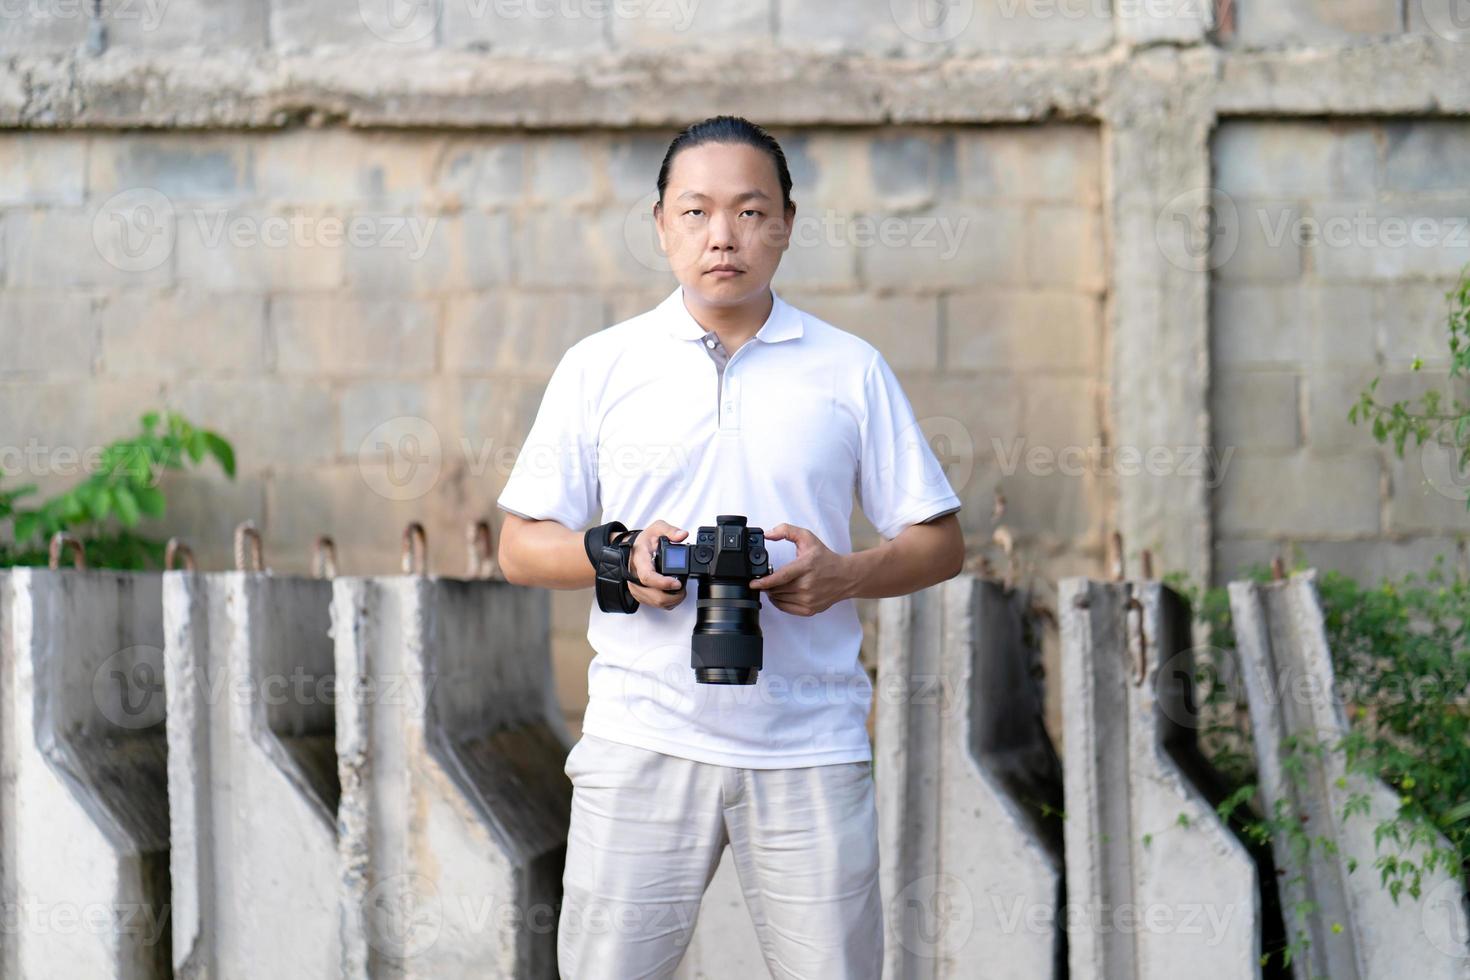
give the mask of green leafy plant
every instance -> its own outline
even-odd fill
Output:
[[[11,521],[13,543],[0,542],[0,566],[46,564],[50,539],[58,531],[68,531],[81,541],[89,566],[125,569],[139,569],[162,566],[164,545],[134,531],[144,517],[162,517],[166,510],[166,497],[158,484],[161,473],[214,458],[230,479],[235,475],[235,453],[230,443],[213,431],[195,427],[176,412],[148,412],[140,418],[141,433],[133,437],[114,441],[102,449],[97,467],[77,485],[29,509],[19,505],[38,491],[34,483],[0,491],[0,522]]]
[[[1430,389],[1417,398],[1382,402],[1378,397],[1379,377],[1375,377],[1348,411],[1348,420],[1354,423],[1369,422],[1374,438],[1381,444],[1392,441],[1397,456],[1402,459],[1407,440],[1412,437],[1416,448],[1433,442],[1446,448],[1452,455],[1458,476],[1470,473],[1470,405],[1454,396],[1453,392]],[[1446,320],[1450,381],[1470,379],[1470,267],[1466,268],[1458,285],[1446,293],[1447,309]],[[1410,367],[1415,373],[1423,369],[1423,359],[1416,357]],[[1470,509],[1470,495],[1466,495],[1466,506]]]

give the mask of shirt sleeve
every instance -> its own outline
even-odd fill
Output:
[[[596,438],[588,392],[575,346],[564,355],[549,380],[534,421],[497,503],[501,509],[530,520],[554,520],[573,530],[581,530],[590,525],[597,512],[600,498],[597,469]]]
[[[909,526],[960,510],[961,504],[916,419],[910,403],[894,373],[880,353],[876,353],[864,381],[865,412],[861,423],[857,489],[861,509],[883,537],[890,540]]]

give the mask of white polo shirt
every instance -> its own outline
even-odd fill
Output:
[[[872,345],[786,303],[774,290],[772,311],[757,335],[729,356],[722,375],[707,343],[716,338],[688,313],[680,286],[655,308],[586,337],[568,350],[555,370],[498,506],[528,519],[550,519],[576,531],[614,519],[638,529],[662,519],[693,534],[722,514],[744,514],[750,526],[798,525],[810,529],[834,552],[851,553],[850,518],[855,491],[865,514],[886,539],[909,526],[959,509],[960,503],[917,423],[911,406],[887,362]],[[672,611],[643,605],[632,615],[591,610],[587,637],[594,650],[583,732],[702,762],[751,768],[800,767],[871,759],[866,724],[873,688],[859,662],[861,627],[852,598],[810,617],[787,614],[762,597],[763,665],[755,685],[697,684],[690,663],[698,580],[689,580],[689,597]],[[767,541],[773,569],[796,557],[792,541]]]

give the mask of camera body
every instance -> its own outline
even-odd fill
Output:
[[[670,542],[666,536],[660,536],[653,562],[657,573],[679,579],[682,587],[692,575],[699,581],[696,621],[691,644],[691,665],[699,683],[754,684],[762,664],[762,635],[759,624],[760,595],[749,587],[751,579],[770,574],[771,569],[762,527],[749,527],[744,515],[719,515],[714,526],[699,526],[692,544]]]

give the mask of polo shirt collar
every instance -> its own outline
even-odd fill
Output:
[[[773,304],[767,319],[753,339],[774,343],[801,337],[803,332],[802,319],[798,311],[784,300],[772,289]],[[709,331],[698,323],[690,313],[683,301],[683,288],[680,284],[658,307],[672,336],[681,339],[702,339]]]

